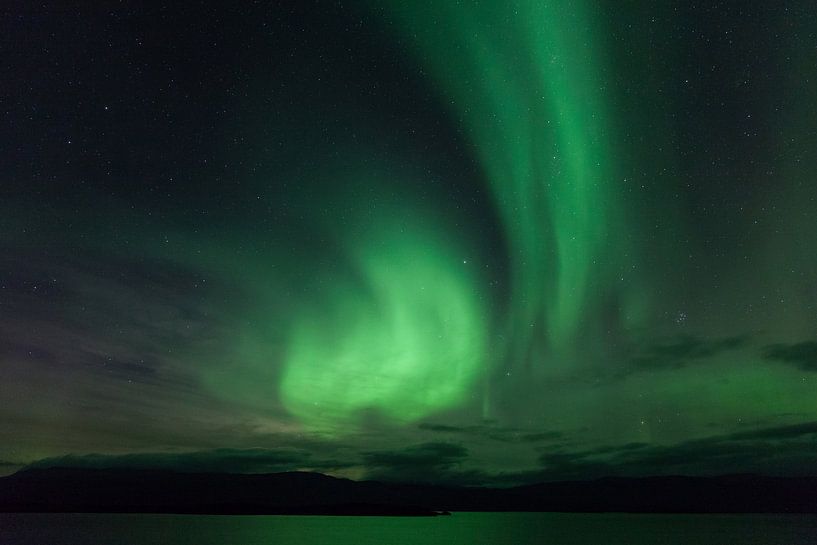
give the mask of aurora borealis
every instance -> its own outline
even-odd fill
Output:
[[[435,25],[448,30],[440,33],[427,25],[428,6],[412,4],[418,13],[408,13],[406,27],[415,34],[433,73],[438,74],[476,150],[478,159],[495,196],[509,248],[513,313],[507,329],[513,348],[509,355],[514,359],[547,359],[546,347],[569,348],[586,308],[591,274],[596,285],[607,287],[610,265],[616,261],[604,252],[607,246],[622,247],[617,238],[624,228],[620,222],[613,143],[602,90],[603,52],[592,44],[595,32],[581,2],[517,2],[511,9],[501,4],[444,4],[434,11]],[[459,51],[455,62],[439,52]],[[412,9],[396,7],[398,13]]]
[[[280,390],[284,405],[305,424],[340,421],[347,426],[355,426],[354,419],[362,410],[375,410],[398,422],[411,422],[462,402],[484,363],[486,329],[482,320],[484,313],[467,272],[457,272],[450,255],[457,255],[447,248],[434,248],[435,236],[418,237],[413,228],[411,233],[374,242],[358,239],[355,243],[366,248],[370,244],[377,249],[376,253],[359,257],[366,290],[357,290],[352,286],[341,285],[335,299],[327,300],[304,318],[298,318],[288,344]]]
[[[695,2],[665,3],[560,0],[287,3],[229,7],[207,2],[192,9],[127,5],[113,10],[15,6],[7,17],[2,169],[0,176],[0,469],[7,473],[31,463],[256,472],[300,469],[351,477],[497,485],[610,475],[760,473],[788,475],[813,474],[817,419],[817,61],[817,24],[806,1],[792,0],[766,6]]]

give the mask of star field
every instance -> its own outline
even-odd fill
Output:
[[[577,1],[393,2],[280,2],[228,6],[204,1],[189,8],[124,2],[111,9],[13,3],[5,9],[0,102],[0,385],[0,471],[7,473],[30,464],[255,472],[300,469],[351,477],[499,485],[609,475],[759,473],[791,475],[814,474],[813,445],[817,428],[817,189],[817,27],[808,1],[791,0],[765,5],[700,2]]]

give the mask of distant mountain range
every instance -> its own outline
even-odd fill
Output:
[[[453,511],[549,511],[574,512],[700,513],[817,513],[817,477],[782,478],[747,475],[711,477],[685,477],[607,478],[597,480],[547,483],[503,489],[401,484],[340,479],[316,473],[233,474],[180,473],[164,471],[49,468],[45,469],[28,469],[0,479],[0,512],[115,512],[216,514],[324,514],[347,515],[432,515]]]

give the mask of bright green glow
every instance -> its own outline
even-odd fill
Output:
[[[290,340],[281,386],[283,404],[304,423],[314,428],[340,423],[352,424],[361,411],[372,410],[398,421],[412,421],[463,401],[482,366],[484,355],[485,313],[474,290],[468,264],[456,259],[456,253],[432,236],[415,229],[410,232],[395,232],[376,241],[356,241],[358,258],[356,263],[363,285],[333,285],[330,297],[318,307],[297,317]]]
[[[509,246],[512,285],[502,365],[548,364],[551,368],[569,360],[584,325],[599,316],[596,307],[615,294],[624,309],[636,306],[621,294],[620,263],[630,250],[616,187],[620,178],[613,160],[612,132],[602,74],[606,63],[593,43],[594,25],[581,3],[518,2],[513,9],[499,2],[488,5],[441,3],[431,13],[418,2],[395,4],[394,11],[406,32],[415,37],[419,53],[465,126],[492,189]],[[356,281],[328,277],[324,297],[298,310],[284,347],[284,363],[279,390],[284,407],[310,428],[347,428],[367,410],[399,421],[413,421],[463,401],[486,364],[493,363],[484,350],[489,309],[480,305],[476,283],[454,257],[463,253],[437,231],[422,229],[423,221],[415,219],[399,228],[369,217],[367,228],[385,234],[372,238],[343,233]]]
[[[548,353],[561,352],[570,346],[600,293],[591,293],[591,286],[611,292],[618,277],[616,260],[628,251],[615,184],[619,181],[614,163],[603,76],[604,60],[593,43],[595,31],[582,2],[543,1],[473,3],[440,2],[427,9],[419,2],[400,2],[393,5],[399,23],[417,44],[421,63],[429,68],[446,91],[455,115],[464,121],[495,195],[510,246],[513,286],[512,313],[508,325],[511,341],[509,360],[540,359]]]
[[[224,248],[241,247],[250,258],[237,259],[211,245],[208,256],[188,255],[189,260],[199,260],[204,267],[222,269],[230,278],[237,278],[252,297],[237,312],[241,317],[229,344],[223,347],[208,347],[200,360],[218,363],[202,366],[202,383],[219,396],[265,415],[286,413],[307,430],[334,436],[353,433],[373,418],[399,424],[412,422],[444,409],[458,407],[470,399],[476,380],[484,376],[491,310],[484,301],[481,252],[470,234],[461,228],[456,212],[437,214],[424,205],[413,170],[402,166],[398,157],[382,163],[371,161],[340,178],[327,163],[325,173],[298,185],[304,191],[298,197],[314,238],[301,246],[291,240],[265,241],[262,249],[226,238]],[[314,185],[326,184],[323,175],[337,183],[333,190],[313,191]]]
[[[717,434],[816,421],[815,379],[809,363],[768,359],[766,345],[814,342],[817,329],[817,183],[817,54],[811,2],[793,0],[787,10],[749,9],[745,16],[688,6],[582,0],[386,0],[370,0],[375,17],[360,14],[354,1],[337,27],[299,36],[302,13],[295,15],[293,57],[274,65],[254,60],[284,50],[272,34],[225,40],[251,47],[237,64],[231,55],[218,55],[211,76],[241,84],[247,94],[191,93],[189,103],[165,102],[174,130],[135,126],[136,118],[98,116],[98,105],[76,105],[59,124],[65,136],[107,134],[104,150],[112,176],[85,169],[75,147],[53,137],[31,175],[20,161],[7,172],[0,201],[0,323],[9,330],[1,336],[0,461],[23,460],[69,452],[298,446],[314,431],[340,438],[354,464],[360,453],[433,441],[462,443],[472,454],[464,469],[536,472],[543,447],[583,450],[631,442],[673,444]],[[535,444],[494,440],[477,413],[479,407],[499,428],[565,433],[564,442]],[[473,426],[474,433],[442,433],[407,423],[411,421]],[[712,345],[738,335],[747,345],[702,357]],[[156,160],[151,169],[131,168],[133,146]],[[124,95],[121,111],[142,112],[142,94]],[[207,168],[197,168],[199,141],[213,154]],[[685,352],[686,340],[703,347]],[[205,117],[189,120],[190,107]],[[449,108],[447,118],[430,102]]]

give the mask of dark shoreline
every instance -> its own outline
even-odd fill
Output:
[[[130,513],[240,515],[426,516],[434,516],[454,512],[660,513],[694,514],[711,513],[817,513],[817,477],[788,478],[741,475],[714,477],[682,477],[610,478],[586,481],[544,483],[510,488],[487,488],[353,481],[312,473],[245,474],[180,473],[144,470],[100,470],[52,468],[25,470],[0,479],[0,512],[79,513]]]

